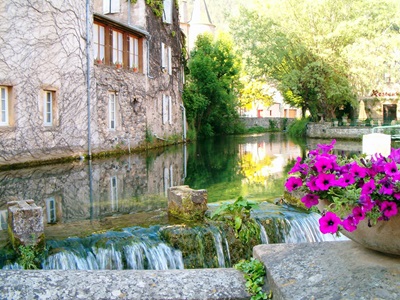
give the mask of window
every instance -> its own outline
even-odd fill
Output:
[[[163,124],[170,123],[168,124],[172,124],[172,100],[171,96],[165,95],[163,95],[162,116],[163,121],[162,119]]]
[[[8,87],[2,86],[0,86],[0,126],[8,126],[9,124],[9,96]]]
[[[94,55],[93,57],[97,60],[101,60],[99,61],[104,62],[105,56],[105,27],[101,25],[95,23],[94,26],[93,38],[94,48]]]
[[[118,209],[118,193],[117,178],[116,176],[112,176],[110,179],[110,192],[111,210],[113,211],[117,211]]]
[[[139,63],[139,39],[135,37],[131,36],[129,36],[129,68],[136,69],[134,68],[138,69]]]
[[[56,223],[57,220],[56,215],[56,202],[54,198],[52,196],[51,198],[47,198],[45,201],[46,203],[47,219],[47,223]]]
[[[163,13],[163,21],[166,23],[171,24],[172,22],[172,0],[164,0],[163,3],[163,8],[164,6]]]
[[[103,0],[103,12],[104,14],[113,13],[118,13],[120,10],[120,0]]]
[[[100,20],[95,17],[93,28],[93,54],[94,62],[98,65],[104,64],[105,65],[113,65],[120,68],[128,69],[135,72],[139,71],[143,72],[143,33],[137,32],[128,28],[123,28],[114,24],[112,24],[104,20]]]
[[[108,105],[109,111],[109,129],[114,130],[116,129],[116,93],[112,92],[114,93],[109,93],[109,101]]]
[[[44,90],[43,108],[43,112],[44,126],[53,126],[54,124],[54,120],[55,100],[55,92],[46,90],[45,92]]]
[[[161,68],[163,72],[168,72],[169,75],[172,75],[172,58],[171,47],[166,46],[164,43],[161,43]]]
[[[122,64],[123,62],[123,35],[121,32],[113,30],[112,33],[112,63],[115,64]]]

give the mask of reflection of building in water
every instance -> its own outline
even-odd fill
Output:
[[[280,139],[280,138],[275,141],[269,140],[260,141],[252,143],[240,144],[239,147],[239,151],[242,163],[242,172],[244,173],[247,182],[256,182],[263,183],[267,177],[272,175],[282,177],[285,166],[292,160],[297,158],[301,153],[299,146],[287,139]]]
[[[0,213],[0,230],[7,230],[8,227],[7,222],[7,210],[1,210]]]
[[[117,213],[121,214],[148,211],[161,208],[165,203],[159,201],[160,197],[148,197],[152,195],[163,195],[168,187],[181,184],[184,172],[184,161],[182,151],[173,152],[160,153],[151,163],[151,159],[139,154],[93,162],[91,166],[80,164],[57,165],[4,172],[0,173],[0,193],[2,197],[0,201],[1,217],[1,228],[6,225],[6,202],[13,200],[33,199],[36,205],[43,207],[44,220],[45,224],[66,223],[82,220],[97,219]]]

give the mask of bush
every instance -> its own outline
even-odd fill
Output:
[[[289,135],[289,136],[296,137],[302,137],[306,136],[307,129],[307,125],[309,121],[307,118],[302,118],[304,119],[298,119],[291,123],[288,127],[287,131]]]

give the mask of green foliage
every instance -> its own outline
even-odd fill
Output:
[[[40,262],[38,258],[39,254],[35,246],[24,246],[22,245],[18,247],[18,254],[17,263],[23,267],[25,269],[38,269],[38,265],[40,265]]]
[[[147,143],[152,143],[154,141],[154,137],[152,131],[148,128],[146,128],[146,130],[145,139]]]
[[[150,6],[154,14],[158,17],[162,17],[163,13],[164,6],[163,5],[163,0],[146,0],[146,4]]]
[[[210,34],[199,35],[196,41],[195,47],[191,54],[191,58],[188,63],[189,74],[187,76],[187,81],[183,95],[183,100],[185,104],[188,122],[193,125],[198,135],[203,137],[224,134],[230,134],[235,132],[235,128],[239,123],[238,121],[236,89],[240,86],[239,81],[240,61],[233,50],[233,43],[229,38],[222,36],[215,40]]]
[[[268,92],[265,87],[266,85],[265,81],[253,79],[249,80],[244,80],[243,84],[244,86],[240,93],[240,106],[245,107],[249,109],[256,103],[260,103],[267,107],[273,105],[273,100],[272,96],[268,94]]]
[[[262,299],[272,299],[272,292],[268,295],[263,291],[264,279],[266,273],[264,265],[257,259],[252,258],[249,260],[242,260],[233,267],[245,273],[244,277],[246,280],[246,287],[248,292],[252,295],[251,300]]]
[[[246,8],[241,8],[240,16],[232,21],[231,30],[245,60],[247,73],[259,78],[266,76],[277,79],[280,83],[280,89],[287,103],[302,109],[303,117],[308,109],[315,120],[322,116],[326,119],[332,119],[338,107],[349,105],[356,107],[355,94],[364,95],[373,88],[377,88],[377,82],[383,84],[382,79],[385,72],[390,72],[393,77],[400,78],[400,72],[395,70],[400,44],[399,16],[400,10],[400,2],[393,0],[365,0],[355,1],[341,0],[335,1],[284,0],[280,1],[257,2],[253,9],[246,2]]]
[[[240,196],[234,203],[225,203],[218,208],[211,216],[211,219],[216,220],[223,221],[229,224],[233,228],[235,232],[236,238],[238,238],[245,244],[249,243],[250,239],[255,236],[259,236],[260,230],[258,225],[250,216],[250,210],[258,206],[256,203],[249,201]]]
[[[307,118],[301,118],[303,119],[298,119],[294,121],[288,126],[287,130],[288,134],[292,137],[302,137],[306,136],[307,126],[307,125],[309,121]]]

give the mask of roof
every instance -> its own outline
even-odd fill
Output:
[[[149,37],[150,35],[150,33],[143,29],[139,27],[127,24],[119,21],[115,19],[102,14],[96,13],[94,13],[94,19],[104,21],[115,24],[116,25],[123,28],[123,29],[131,31],[141,36]]]

